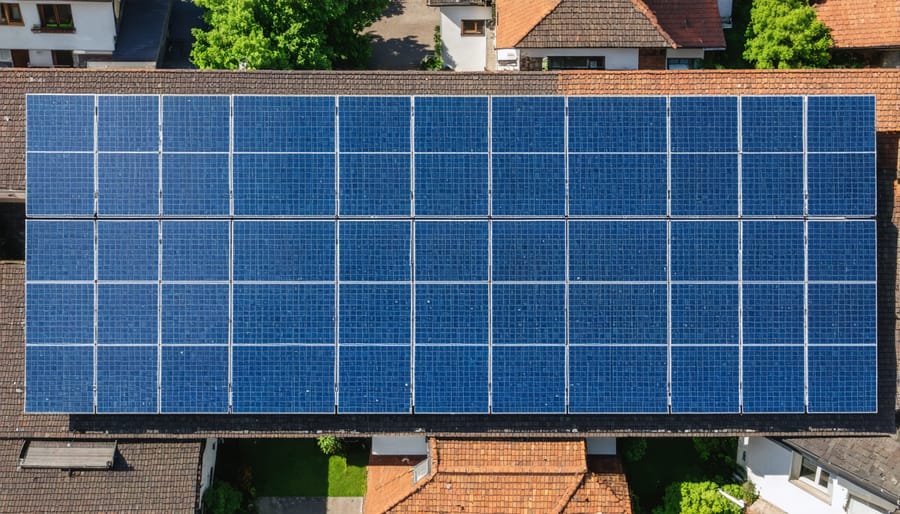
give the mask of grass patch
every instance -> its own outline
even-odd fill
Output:
[[[250,496],[364,496],[366,487],[366,467],[368,459],[368,445],[361,442],[346,443],[344,455],[326,456],[319,450],[315,439],[297,439],[241,440],[225,440],[220,447],[217,460],[216,473],[219,478],[231,483]]]

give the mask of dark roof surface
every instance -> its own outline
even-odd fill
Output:
[[[724,48],[726,44],[717,0],[645,0],[646,5],[650,8],[658,23],[678,47],[697,48]]]
[[[193,513],[197,504],[197,487],[200,469],[201,443],[197,441],[159,442],[119,442],[113,469],[92,471],[67,471],[55,469],[16,469],[24,440],[0,440],[0,512],[13,514],[47,512],[89,513],[104,512],[142,512]]]

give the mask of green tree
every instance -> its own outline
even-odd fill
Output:
[[[742,509],[717,492],[720,486],[713,482],[706,481],[704,482],[677,482],[669,485],[666,489],[662,506],[654,509],[652,514],[740,514]]]
[[[191,52],[191,61],[200,68],[223,69],[321,69],[365,67],[371,54],[368,37],[360,33],[362,29],[378,19],[388,5],[389,0],[194,0],[197,5],[206,9],[203,16],[210,30],[193,29],[195,42]]]
[[[803,0],[754,0],[751,12],[751,19],[746,32],[747,39],[744,54],[745,59],[754,64],[756,68],[805,68],[824,67],[829,63],[830,55],[829,50],[833,43],[827,27],[816,19],[816,11]]]
[[[234,514],[241,510],[243,499],[241,493],[226,482],[215,481],[206,491],[203,497],[204,510],[212,514]]]

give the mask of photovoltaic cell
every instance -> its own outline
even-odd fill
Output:
[[[94,223],[90,221],[46,221],[26,220],[26,257],[27,263],[26,276],[27,280],[93,280],[94,269],[93,254]]]
[[[570,348],[569,367],[569,412],[576,413],[667,413],[667,350],[665,346],[617,347],[601,346],[579,346]]]
[[[159,203],[160,182],[159,177],[159,154],[100,153],[98,157],[98,213],[102,216],[157,216],[160,210]]]
[[[233,412],[238,413],[330,413],[334,411],[334,348],[329,346],[235,346],[233,350]]]
[[[875,216],[875,153],[841,154],[809,154],[808,159],[809,214],[815,216]]]
[[[808,126],[807,130],[808,148],[810,152],[874,152],[875,148],[875,96],[809,96],[808,101]]]
[[[406,285],[349,285],[341,284],[340,289],[340,344],[379,344],[402,345],[409,347],[410,343],[410,287]]]
[[[98,323],[97,336],[98,344],[149,344],[156,345],[158,341],[158,294],[159,286],[155,284],[100,284],[98,288]]]
[[[804,413],[804,347],[800,346],[744,346],[743,351],[743,413]]]
[[[233,340],[235,344],[248,343],[270,343],[281,344],[304,343],[332,343],[334,339],[334,285],[236,284],[233,293]]]
[[[561,216],[565,215],[565,161],[564,154],[499,154],[493,156],[492,176],[493,180],[493,200],[492,211],[494,215],[520,215]]]
[[[159,96],[110,96],[102,95],[97,98],[98,112],[97,128],[98,134],[98,149],[102,152],[139,151],[156,153],[159,149]]]
[[[339,148],[341,152],[410,152],[411,127],[410,116],[411,102],[409,97],[375,97],[352,96],[339,98]]]
[[[569,289],[569,343],[573,345],[582,344],[667,344],[667,289],[665,285],[618,284],[614,285],[588,285],[572,284]]]
[[[335,99],[331,97],[263,96],[234,96],[234,150],[238,152],[335,152]]]
[[[163,154],[163,214],[170,215],[203,216],[229,215],[228,156],[223,154]]]
[[[335,158],[333,154],[236,154],[233,158],[234,208],[236,215],[265,216],[332,216],[335,212]]]
[[[228,344],[228,285],[206,285],[164,284],[162,291],[162,342],[167,345],[186,344]]]
[[[381,221],[379,222],[341,222],[339,227],[340,235],[340,279],[346,281],[410,281],[410,223],[405,221]]]
[[[545,346],[501,346],[493,348],[492,375],[493,396],[492,413],[565,413],[565,379],[564,348],[560,346],[553,347]]]
[[[103,280],[158,280],[159,276],[158,264],[159,260],[159,226],[157,221],[135,222],[99,221],[97,225],[98,237],[98,279]]]
[[[665,154],[569,154],[569,206],[570,216],[661,216],[666,214],[666,199],[667,193],[666,178],[667,160]]]
[[[46,413],[93,413],[93,348],[89,346],[69,347],[51,347],[29,346],[26,349],[26,384],[25,407],[27,412]]]
[[[228,409],[228,348],[224,346],[167,346],[162,349],[162,413],[225,413]]]
[[[738,250],[738,223],[732,222],[699,221],[701,222],[671,222],[671,245],[672,279],[677,281],[688,280],[737,280]]]
[[[568,148],[570,152],[666,152],[666,100],[662,97],[572,97],[568,99],[569,135]]]
[[[827,344],[850,345],[876,344],[876,284],[824,284],[810,283],[808,294],[809,299],[808,330],[810,345]]]
[[[488,152],[488,122],[487,118],[488,104],[488,97],[415,97],[415,152]]]
[[[809,244],[809,279],[814,281],[825,280],[843,280],[874,281],[876,277],[876,228],[874,219],[867,221],[833,222],[808,222]]]
[[[709,284],[697,285],[676,284],[672,286],[672,343],[689,345],[702,344],[737,345],[738,341],[739,316],[738,303],[738,285]]]
[[[747,152],[803,152],[803,98],[798,96],[746,96],[741,99],[742,123],[742,151]]]
[[[488,346],[468,346],[464,347],[444,346],[417,346],[415,358],[415,412],[420,413],[488,413]]]
[[[164,221],[162,225],[163,273],[163,280],[220,281],[228,280],[229,234],[229,223],[213,221]]]
[[[744,284],[742,309],[743,317],[743,345],[764,344],[804,344],[804,286],[800,284]]]
[[[674,346],[672,350],[672,413],[737,413],[739,409],[738,381],[739,373],[739,350],[738,346],[726,347],[712,346],[694,347]]]
[[[488,155],[484,154],[415,154],[415,204],[416,214],[422,216],[486,216],[488,212]]]
[[[395,215],[410,215],[411,186],[410,177],[410,156],[406,154],[341,154],[340,159],[340,211],[342,215],[386,216]]]
[[[731,216],[737,214],[738,206],[737,197],[738,187],[737,154],[677,154],[671,156],[672,208],[672,216]]]
[[[27,139],[27,151],[56,151],[60,152],[77,151],[94,151],[94,145],[94,97],[86,95],[26,95]]]
[[[469,344],[488,344],[488,286],[484,284],[432,284],[426,285],[416,284],[416,343]]]
[[[341,346],[339,356],[339,413],[408,413],[410,408],[410,346]]]
[[[230,101],[227,96],[163,96],[163,122],[162,131],[164,152],[229,152]]]
[[[742,226],[743,234],[742,251],[743,279],[750,281],[772,280],[785,281],[802,281],[804,277],[804,232],[803,221],[744,221]]]
[[[233,272],[235,280],[274,281],[334,281],[335,228],[333,222],[256,221],[234,222],[233,229],[234,236],[233,249]]]
[[[27,196],[26,213],[30,216],[91,216],[94,212],[94,156],[89,153],[28,153],[26,157]]]
[[[158,350],[156,346],[146,346],[134,347],[115,346],[99,348],[97,354],[97,413],[127,413],[131,414],[146,413],[156,413],[158,407],[157,392]]]
[[[808,409],[809,413],[873,412],[877,411],[876,376],[877,347],[873,346],[855,347],[839,346],[809,347],[808,365],[809,369],[809,405]]]
[[[672,152],[737,152],[737,97],[709,97],[674,97],[670,99],[671,148]]]
[[[592,280],[617,281],[653,281],[666,280],[666,266],[667,254],[666,243],[667,231],[665,222],[648,221],[628,222],[619,221],[599,222],[579,222],[569,222],[569,279],[573,281]]]
[[[546,152],[559,153],[564,151],[565,131],[565,100],[561,97],[492,97],[492,149],[495,154],[499,152]]]
[[[754,216],[801,216],[803,212],[803,154],[752,154],[744,153],[741,164],[742,188],[742,214]]]
[[[27,344],[92,344],[94,339],[93,312],[94,286],[89,284],[32,284],[26,284],[26,297],[27,307],[25,315]]]
[[[563,222],[551,221],[532,222],[528,221],[494,221],[493,226],[493,279],[500,281],[540,281],[563,280],[565,276],[565,226]]]
[[[436,221],[434,222],[417,222],[415,226],[416,248],[416,281],[487,280],[488,264],[488,224],[484,222],[466,222]]]
[[[494,345],[517,344],[565,344],[565,290],[562,284],[534,284],[530,285],[493,285],[493,341]]]

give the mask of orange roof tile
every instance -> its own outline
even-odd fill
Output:
[[[513,48],[546,16],[559,5],[560,0],[496,0],[496,13],[497,23],[495,35],[495,48]]]
[[[664,32],[678,47],[699,48],[724,48],[726,44],[722,27],[717,0],[644,0],[647,6]]]
[[[871,48],[900,47],[900,0],[825,0],[816,5],[818,19],[830,28],[832,37],[836,48],[854,49]]]

